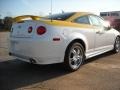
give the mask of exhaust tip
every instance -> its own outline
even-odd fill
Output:
[[[29,59],[30,61],[30,63],[35,64],[36,62],[37,61],[31,58]]]
[[[12,54],[13,53],[9,52],[9,56],[12,56]]]

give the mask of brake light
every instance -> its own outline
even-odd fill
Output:
[[[28,29],[28,33],[31,33],[33,29],[31,25]]]
[[[39,26],[37,29],[37,34],[40,35],[44,34],[46,32],[46,28],[43,26]]]

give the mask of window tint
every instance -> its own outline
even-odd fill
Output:
[[[54,20],[63,20],[63,21],[69,18],[74,14],[76,13],[64,13],[62,14],[55,14],[51,16],[47,16],[46,19],[51,19],[52,18]]]
[[[98,16],[92,16],[91,14],[90,18],[92,25],[99,26],[101,26],[101,24],[98,18],[96,17]]]
[[[90,24],[88,16],[83,16],[78,18],[74,21],[77,23],[86,24]]]

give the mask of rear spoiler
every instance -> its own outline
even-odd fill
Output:
[[[13,18],[13,22],[15,23],[16,22],[21,22],[28,18],[31,18],[33,20],[40,20],[41,17],[39,16],[27,15],[22,15],[24,16],[20,16]]]

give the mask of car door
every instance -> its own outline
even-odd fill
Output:
[[[79,32],[83,34],[87,41],[88,47],[86,53],[90,53],[94,51],[95,45],[94,47],[95,39],[95,32],[94,28],[90,23],[90,21],[88,15],[84,15],[86,16],[81,16],[74,20],[74,22],[84,26],[86,28],[81,28],[80,27]],[[82,29],[82,30],[81,31],[81,29]]]
[[[102,51],[106,50],[111,49],[113,44],[114,38],[113,39],[114,35],[115,34],[111,33],[111,30],[107,30],[104,26],[105,21],[101,18],[97,16],[93,15],[90,15],[90,19],[92,23],[93,27],[94,26],[96,34],[95,37],[95,51]]]

